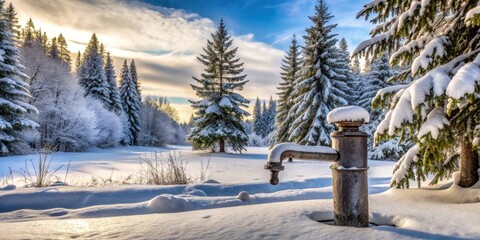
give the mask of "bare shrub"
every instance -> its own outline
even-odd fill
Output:
[[[186,171],[188,162],[184,160],[181,154],[175,152],[169,151],[168,154],[164,154],[156,152],[146,155],[140,157],[141,161],[141,174],[143,178],[143,183],[147,184],[162,185],[185,184],[193,183],[194,179],[188,175]]]
[[[198,180],[198,182],[203,182],[205,181],[210,177],[208,176],[207,175],[210,162],[211,159],[209,158],[207,162],[205,168],[202,160],[201,163],[200,161],[201,165],[200,174]]]
[[[38,187],[43,187],[51,185],[53,182],[54,174],[64,166],[62,165],[55,169],[51,169],[51,164],[54,156],[49,149],[43,149],[39,151],[39,157],[36,165],[30,158],[30,161],[25,160],[25,168],[22,173],[25,182],[27,186]]]

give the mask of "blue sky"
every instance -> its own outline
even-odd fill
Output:
[[[304,29],[310,25],[310,21],[307,17],[313,14],[316,0],[145,0],[145,2],[153,5],[177,9],[181,9],[185,11],[198,14],[203,17],[209,18],[216,22],[223,18],[228,28],[236,34],[241,35],[254,34],[255,40],[264,42],[281,49],[286,50],[290,41],[292,33],[296,33],[300,38],[304,33]],[[327,0],[330,12],[335,16],[331,23],[337,23],[338,25],[335,31],[341,37],[345,37],[350,45],[349,47],[352,51],[358,43],[368,38],[368,33],[371,26],[362,19],[356,19],[355,15],[367,1],[361,0]]]
[[[187,99],[198,99],[190,86],[193,82],[192,76],[199,76],[203,68],[196,58],[202,51],[211,33],[215,31],[219,21],[223,18],[238,50],[237,55],[244,63],[245,72],[249,81],[241,94],[252,101],[256,98],[267,99],[276,96],[276,88],[281,80],[280,75],[281,61],[294,33],[301,39],[305,29],[312,24],[307,17],[313,14],[317,0],[134,0],[14,0],[13,4],[17,8],[20,24],[25,24],[30,17],[35,24],[50,36],[58,36],[61,32],[68,42],[68,49],[73,53],[84,50],[92,34],[96,33],[99,39],[114,58],[118,75],[123,60],[135,59],[140,78],[142,94],[163,96],[169,98],[178,111],[181,121],[187,121],[192,111]],[[368,33],[372,26],[367,22],[355,18],[356,14],[368,0],[326,0],[330,11],[335,17],[330,21],[339,25],[335,30],[339,37],[345,37],[351,51],[362,41],[368,39]]]

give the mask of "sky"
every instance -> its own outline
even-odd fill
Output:
[[[280,69],[281,61],[290,43],[292,35],[296,34],[300,39],[305,33],[305,28],[312,25],[308,17],[313,14],[316,0],[144,0],[129,1],[119,0],[11,0],[17,10],[20,24],[24,25],[31,17],[36,27],[47,33],[51,37],[63,34],[67,40],[71,53],[83,52],[92,34],[96,33],[99,39],[114,58],[118,76],[123,60],[135,59],[138,70],[143,95],[156,95],[168,97],[173,106],[178,110],[180,121],[187,121],[192,113],[188,99],[198,99],[190,86],[194,82],[191,76],[199,76],[204,68],[196,59],[210,36],[222,18],[238,49],[237,55],[244,63],[245,72],[249,81],[241,93],[250,100],[261,99],[276,98],[276,88],[280,80]],[[355,19],[356,14],[368,0],[327,0],[330,12],[335,16],[330,23],[338,24],[334,31],[340,38],[345,37],[351,51],[362,41],[367,39],[372,25],[362,19]]]

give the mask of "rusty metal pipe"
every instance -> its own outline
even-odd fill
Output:
[[[321,146],[302,146],[291,143],[280,144],[274,147],[269,154],[267,163],[264,168],[271,171],[271,176],[270,183],[276,186],[279,182],[278,173],[284,170],[282,163],[284,159],[290,158],[310,160],[329,161],[335,162],[331,165],[332,173],[332,180],[334,208],[334,224],[338,226],[368,227],[369,223],[368,206],[368,182],[367,173],[368,169],[367,160],[367,134],[358,129],[366,121],[335,122],[339,130],[331,134],[332,144],[332,148]]]
[[[275,146],[270,152],[268,156],[268,160],[264,167],[267,170],[271,171],[270,183],[273,185],[277,185],[279,182],[279,177],[278,179],[279,172],[284,170],[282,163],[285,159],[292,159],[290,158],[306,160],[326,161],[335,162],[338,158],[338,153],[333,149],[329,147],[321,146],[304,146],[292,143],[283,143]]]

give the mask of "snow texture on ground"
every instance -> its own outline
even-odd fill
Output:
[[[96,239],[292,239],[480,239],[480,229],[477,225],[480,220],[480,183],[468,190],[448,183],[437,188],[401,190],[388,188],[393,162],[369,161],[370,220],[374,224],[369,228],[353,228],[332,226],[330,222],[333,218],[331,176],[329,163],[310,161],[296,161],[286,164],[286,170],[281,173],[282,182],[276,186],[268,184],[268,171],[263,170],[267,152],[267,148],[249,148],[247,154],[216,154],[192,153],[185,147],[172,147],[182,152],[190,164],[211,158],[211,180],[199,184],[164,186],[146,186],[134,185],[101,187],[59,186],[44,188],[20,188],[0,191],[0,239],[48,239],[71,238]],[[94,163],[103,162],[108,168],[115,167],[118,174],[129,173],[129,169],[135,166],[139,154],[158,149],[148,148],[119,148],[108,150],[98,150],[89,153],[57,154],[58,161],[72,160],[72,171],[79,171],[71,177],[83,174],[102,174],[103,169]],[[4,170],[6,162],[12,164],[15,157],[1,158],[0,169]],[[92,167],[84,166],[87,161]]]

